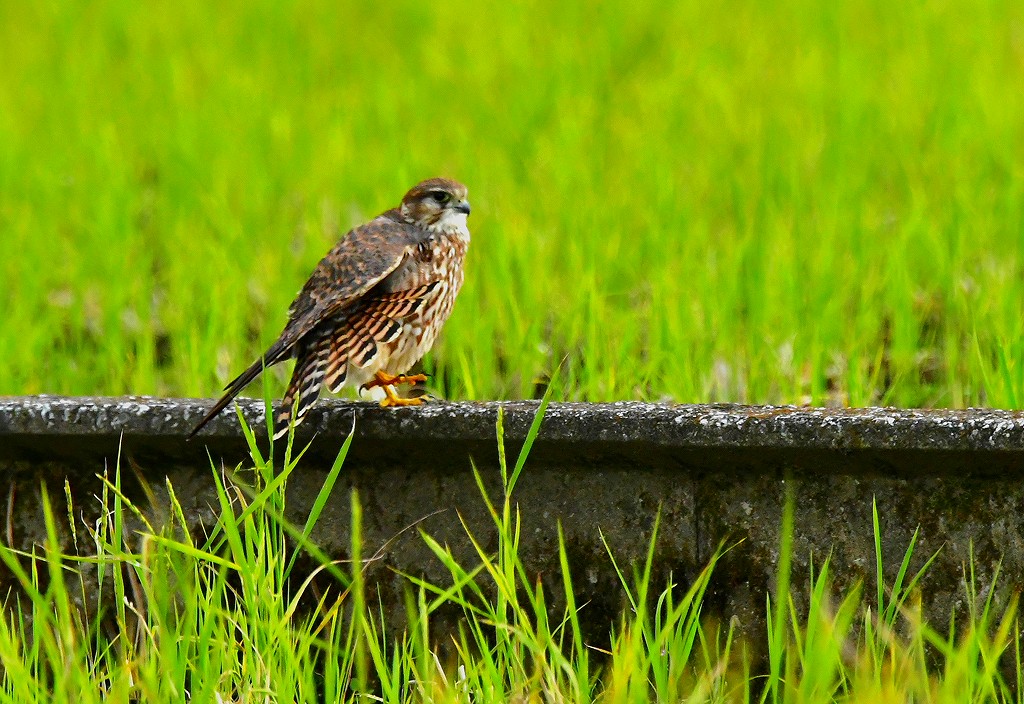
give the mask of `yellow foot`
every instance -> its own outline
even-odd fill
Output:
[[[424,374],[406,375],[402,374],[398,375],[391,375],[381,371],[377,371],[374,378],[362,385],[361,389],[370,389],[376,387],[385,387],[393,386],[397,384],[414,384],[420,382],[424,382],[428,380],[428,376]]]
[[[380,403],[380,407],[389,407],[412,406],[420,405],[424,402],[422,397],[410,398],[403,398],[398,396],[391,385],[378,384],[384,389],[386,396]]]

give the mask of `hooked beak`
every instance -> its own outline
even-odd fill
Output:
[[[462,201],[457,204],[455,208],[454,208],[456,212],[462,213],[468,216],[471,212],[471,208],[468,201]]]

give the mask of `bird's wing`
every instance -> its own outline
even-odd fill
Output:
[[[346,234],[319,263],[289,308],[289,321],[279,337],[259,359],[226,386],[224,394],[190,434],[191,438],[265,368],[290,358],[297,343],[318,325],[352,304],[395,271],[415,249],[424,236],[423,230],[401,220],[397,210],[391,210]]]
[[[319,323],[349,306],[395,271],[415,249],[424,236],[422,229],[406,223],[399,218],[396,211],[389,211],[372,221],[349,232],[320,262],[289,308],[289,321],[274,348],[280,343],[283,351],[290,348]]]

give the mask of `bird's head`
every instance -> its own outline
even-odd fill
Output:
[[[467,188],[459,182],[445,178],[432,178],[416,185],[404,196],[400,209],[401,215],[406,221],[434,231],[466,231],[466,219],[471,210],[467,197]]]

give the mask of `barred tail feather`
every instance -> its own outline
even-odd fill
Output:
[[[287,434],[290,424],[298,425],[319,397],[326,373],[331,339],[331,331],[325,331],[316,339],[311,347],[301,353],[293,371],[290,382],[275,418],[274,439],[278,439]]]
[[[352,337],[352,329],[347,329],[336,336],[332,341],[328,359],[328,363],[325,382],[331,392],[336,393],[344,386],[348,375],[348,350]]]

